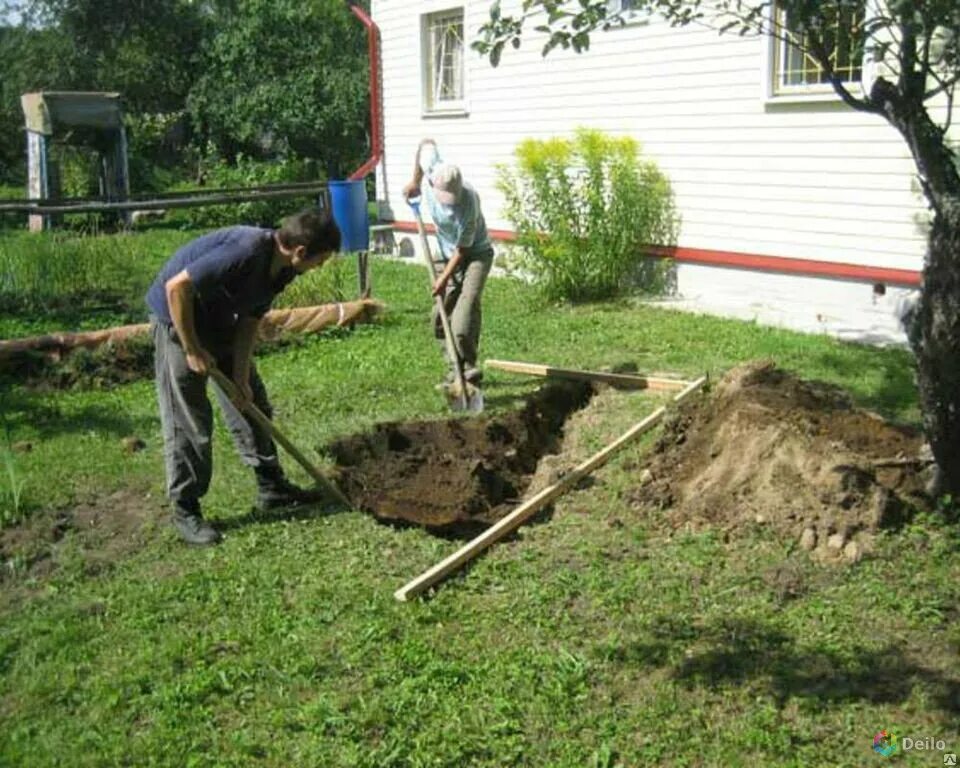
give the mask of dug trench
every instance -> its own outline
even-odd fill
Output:
[[[919,510],[930,508],[923,489],[929,473],[928,450],[921,434],[910,426],[893,423],[855,406],[848,395],[833,385],[801,379],[764,360],[750,362],[728,371],[705,394],[669,411],[650,451],[624,465],[626,486],[620,493],[621,515],[634,515],[670,535],[671,531],[705,528],[719,530],[725,539],[762,526],[824,563],[854,563],[874,551],[874,537],[882,530],[898,530]],[[502,517],[551,474],[551,467],[570,468],[586,457],[578,432],[590,423],[591,414],[616,409],[617,392],[566,383],[548,385],[532,396],[523,410],[492,418],[380,424],[369,433],[346,437],[326,448],[336,460],[339,483],[354,505],[386,522],[418,525],[442,534],[473,535]]]
[[[530,397],[522,409],[494,417],[407,422],[381,423],[368,433],[341,438],[324,449],[337,463],[337,482],[355,506],[390,524],[422,526],[438,534],[454,537],[473,535],[497,521],[521,500],[542,458],[561,449],[564,425],[570,415],[587,404],[595,392],[589,383],[560,382],[547,384]]]

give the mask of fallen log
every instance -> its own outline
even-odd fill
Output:
[[[259,336],[261,340],[274,340],[285,334],[316,332],[331,326],[370,322],[383,311],[385,305],[372,299],[361,300],[307,307],[273,310],[267,313],[260,327]],[[150,324],[142,323],[95,331],[68,333],[57,333],[25,338],[0,341],[0,368],[9,366],[23,356],[30,354],[40,354],[54,360],[59,360],[77,348],[93,349],[107,343],[119,344],[149,332]]]

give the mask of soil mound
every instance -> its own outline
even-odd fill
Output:
[[[455,419],[445,421],[384,423],[377,425],[372,432],[340,439],[325,449],[336,459],[339,485],[354,504],[384,521],[412,523],[450,534],[470,534],[499,520],[520,500],[542,456],[560,449],[565,419],[574,411],[585,406],[594,392],[589,384],[564,382],[545,386],[532,396],[522,410],[500,417]]]
[[[853,407],[848,397],[833,385],[801,380],[767,362],[755,362],[733,370],[722,379],[710,396],[693,402],[668,419],[640,487],[630,495],[635,506],[661,508],[673,526],[705,524],[728,529],[757,524],[773,526],[784,535],[795,536],[803,548],[825,558],[857,560],[869,546],[872,532],[902,524],[915,506],[925,503],[923,492],[924,440],[918,431],[891,424],[873,414]]]

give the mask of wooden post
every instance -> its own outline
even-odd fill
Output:
[[[495,360],[485,360],[484,366],[511,372],[551,378],[558,378],[585,381],[599,381],[626,388],[671,391],[681,390],[689,385],[690,381],[660,377],[652,377],[639,374],[626,374],[575,370],[530,363]]]
[[[365,299],[370,297],[371,292],[371,288],[369,276],[369,251],[364,250],[357,253],[358,279],[359,299]]]
[[[423,592],[472,559],[485,549],[517,528],[538,511],[572,487],[598,467],[605,463],[618,451],[657,424],[666,412],[666,406],[662,406],[626,432],[618,439],[579,465],[555,484],[541,491],[491,527],[436,565],[399,589],[393,594],[397,600],[404,601]],[[672,399],[674,403],[680,403],[699,390],[708,379],[704,376],[690,383]]]
[[[130,183],[128,153],[128,141],[123,123],[119,127],[118,145],[116,149],[117,153],[117,182],[120,199],[124,201],[129,200],[130,194]],[[121,215],[125,228],[129,229],[132,225],[132,210],[121,211]]]
[[[32,199],[47,199],[49,195],[49,189],[47,147],[46,137],[40,133],[28,130],[27,134],[28,164],[28,197]],[[29,215],[28,220],[28,227],[30,232],[40,232],[49,227],[49,217],[42,215]]]

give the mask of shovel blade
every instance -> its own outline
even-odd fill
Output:
[[[467,383],[464,391],[455,383],[446,389],[446,393],[449,406],[454,412],[482,413],[484,408],[484,403],[482,391],[475,386]]]

